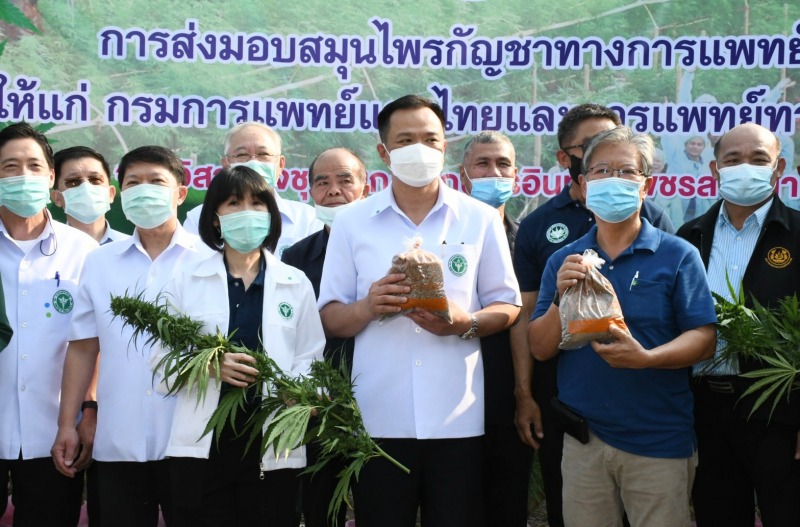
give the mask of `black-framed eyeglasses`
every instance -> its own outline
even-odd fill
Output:
[[[244,163],[248,162],[253,159],[262,162],[266,162],[270,161],[274,159],[279,156],[276,154],[271,154],[263,152],[255,154],[245,153],[247,152],[243,152],[238,154],[232,155],[226,155],[225,158],[231,163]]]
[[[605,166],[595,166],[588,169],[588,176],[599,179],[612,177],[616,172],[621,179],[635,180],[642,176],[645,176],[644,170],[628,167],[616,169]]]
[[[565,151],[570,150],[568,149],[579,148],[581,151],[581,153],[584,153],[587,145],[587,143],[582,144],[572,145],[562,147],[561,149]]]

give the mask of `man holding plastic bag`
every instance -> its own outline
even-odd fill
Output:
[[[651,184],[653,144],[649,136],[634,134],[630,128],[621,126],[598,135],[586,146],[580,183],[587,197],[587,207],[593,211],[598,223],[588,234],[555,253],[549,260],[542,281],[539,298],[528,332],[531,351],[539,361],[559,355],[558,374],[559,399],[551,401],[566,429],[562,469],[565,525],[570,526],[595,525],[620,526],[624,509],[633,527],[690,525],[689,498],[697,461],[688,367],[714,353],[716,315],[698,252],[684,241],[656,229],[637,214]]]

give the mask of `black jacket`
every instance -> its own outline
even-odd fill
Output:
[[[764,306],[776,306],[778,300],[796,293],[800,293],[800,267],[797,259],[800,255],[800,212],[786,206],[776,195],[768,212],[761,232],[743,278],[743,287],[747,303],[752,305],[752,297]],[[716,223],[723,202],[721,199],[703,215],[688,222],[679,229],[677,235],[692,243],[700,252],[704,265],[708,266]],[[800,393],[793,392],[789,404],[783,398],[772,416],[772,421],[800,426]],[[768,419],[772,404],[770,398],[751,419]],[[737,404],[746,417],[750,413],[755,397],[748,397]],[[765,365],[748,361],[740,361],[740,367],[743,372],[765,367]]]

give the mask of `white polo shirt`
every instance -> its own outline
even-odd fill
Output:
[[[439,256],[443,262],[445,287],[448,298],[470,313],[496,301],[520,306],[521,300],[501,219],[496,210],[441,183],[437,203],[418,227],[397,207],[391,187],[350,207],[337,216],[327,248],[318,304],[320,308],[333,301],[350,304],[367,296],[371,284],[386,275],[394,255],[405,250],[404,239],[420,234],[423,239],[422,248]],[[368,432],[375,437],[429,439],[471,437],[483,434],[484,408],[480,339],[463,340],[456,336],[436,336],[419,327],[410,318],[399,316],[382,323],[372,321],[356,336],[353,372],[355,392]]]
[[[50,457],[50,449],[56,434],[62,372],[71,320],[79,305],[77,297],[78,282],[86,255],[97,247],[97,243],[89,236],[69,226],[54,221],[45,210],[49,222],[40,236],[33,242],[15,242],[9,235],[4,224],[0,221],[0,273],[5,294],[6,312],[14,334],[7,348],[0,352],[0,459],[18,459],[21,449],[23,459]]]
[[[153,300],[172,278],[198,258],[201,241],[178,226],[168,247],[153,262],[143,248],[137,230],[130,238],[102,246],[90,254],[84,267],[82,282],[77,294],[81,308],[75,310],[69,335],[70,341],[99,337],[100,357],[97,392],[98,407],[97,426],[93,454],[94,460],[141,462],[163,459],[169,437],[175,397],[166,398],[154,391],[152,373],[148,365],[151,349],[141,338],[135,345],[131,341],[133,330],[123,326],[121,319],[114,317],[110,310],[110,295],[133,295],[142,291],[146,300]]]
[[[282,223],[281,234],[276,247],[275,255],[280,258],[284,250],[308,236],[322,229],[323,225],[316,217],[316,212],[313,206],[293,200],[280,198],[280,194],[275,191],[274,195],[280,211]],[[192,234],[198,234],[198,229],[200,214],[202,210],[202,204],[187,212],[183,227]]]

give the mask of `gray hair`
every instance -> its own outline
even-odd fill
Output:
[[[279,134],[275,130],[263,123],[255,121],[247,121],[239,124],[229,130],[224,139],[224,150],[223,154],[227,154],[228,148],[232,138],[235,134],[246,128],[253,127],[258,128],[270,135],[277,143],[279,150],[278,155],[280,155],[282,151],[282,142]]]
[[[490,130],[485,130],[480,132],[469,140],[464,147],[462,163],[466,160],[475,144],[487,144],[506,143],[510,145],[513,151],[514,149],[514,145],[507,136],[499,132]]]
[[[634,146],[639,154],[641,165],[641,169],[646,177],[651,176],[655,147],[652,138],[646,134],[636,134],[629,126],[616,126],[618,127],[599,133],[590,140],[585,148],[583,159],[582,170],[585,175],[591,163],[594,151],[597,147],[610,144],[614,145],[623,144],[629,144]]]

